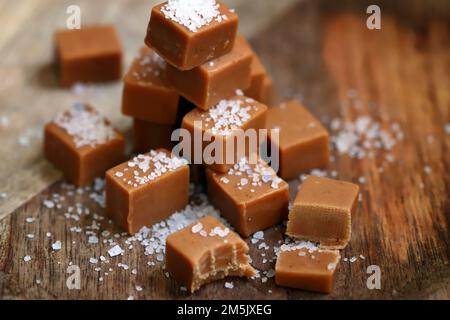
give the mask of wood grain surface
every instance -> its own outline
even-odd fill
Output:
[[[356,262],[342,261],[337,270],[335,292],[325,295],[277,287],[271,277],[266,281],[233,279],[234,289],[225,289],[223,280],[207,286],[192,296],[183,292],[175,281],[166,277],[162,263],[153,257],[145,256],[139,244],[119,258],[109,258],[110,264],[91,264],[90,257],[108,256],[109,243],[89,244],[85,233],[95,221],[100,227],[93,232],[99,234],[106,229],[112,235],[121,231],[103,219],[103,210],[90,196],[92,190],[79,194],[59,180],[59,173],[43,160],[39,150],[41,141],[38,133],[51,116],[79,99],[89,101],[110,117],[123,131],[129,128],[129,120],[120,116],[121,83],[87,87],[81,96],[57,87],[51,64],[51,35],[54,29],[64,25],[65,1],[23,1],[0,1],[0,23],[10,27],[0,34],[0,106],[1,162],[0,166],[1,192],[7,193],[0,201],[0,249],[0,297],[7,299],[126,299],[131,296],[137,299],[389,299],[450,299],[450,236],[450,174],[450,44],[449,7],[445,1],[408,1],[382,1],[382,30],[370,31],[365,27],[367,2],[343,1],[282,1],[234,2],[241,19],[242,30],[249,38],[274,79],[279,101],[293,98],[300,99],[331,130],[331,120],[352,121],[366,115],[387,129],[397,123],[405,137],[389,152],[393,159],[387,160],[385,152],[373,149],[375,156],[357,160],[333,150],[334,160],[327,173],[343,180],[359,183],[362,188],[360,205],[353,219],[352,242],[342,253],[343,258],[357,257]],[[81,3],[87,22],[114,22],[120,29],[128,63],[143,40],[150,1],[72,1]],[[44,207],[43,200],[52,199],[55,193],[66,196],[65,203],[79,204],[91,211],[78,221],[65,218],[63,209]],[[271,248],[266,254],[248,239],[254,266],[263,271],[274,269],[274,262],[262,263],[273,256]],[[381,290],[369,290],[366,285],[368,265],[379,265],[382,275]],[[67,269],[70,265],[81,266],[81,290],[70,290],[66,287]],[[265,231],[265,242],[272,247],[283,239],[283,225]],[[62,244],[61,250],[53,251],[50,245],[58,239]],[[293,193],[301,181],[291,181]],[[121,237],[116,241],[125,247],[125,239]],[[118,267],[118,262],[129,266],[128,270]],[[148,266],[147,261],[155,262],[155,266]],[[28,254],[32,261],[23,261]]]

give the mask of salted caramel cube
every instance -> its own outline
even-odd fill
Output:
[[[249,263],[248,248],[247,244],[238,235],[227,228],[213,216],[208,216],[195,223],[169,236],[166,241],[166,269],[171,275],[191,292],[194,292],[204,285],[229,276],[238,277],[252,277],[257,273]]]
[[[165,149],[172,150],[174,143],[170,140],[174,129],[174,125],[169,125],[149,122],[138,119],[133,119],[133,141],[134,151],[138,153],[144,153],[150,150],[154,150],[162,148]]]
[[[157,150],[144,155],[138,155],[131,160],[107,171],[105,188],[106,196],[106,211],[109,217],[119,226],[130,234],[134,234],[145,226],[151,226],[165,219],[175,212],[184,208],[188,204],[189,182],[189,168],[186,160],[175,157],[166,150]]]
[[[348,182],[339,181],[326,178],[312,176],[308,176],[300,188],[289,214],[289,218],[286,233],[293,238],[309,240],[316,242],[320,242],[321,247],[331,249],[342,249],[346,247],[351,237],[351,217],[356,209],[359,190],[359,186]]]
[[[271,227],[281,222],[287,218],[289,201],[289,188],[288,184],[277,176],[273,169],[260,159],[254,163],[250,162],[248,158],[242,158],[240,162],[237,164],[225,174],[217,173],[207,168],[207,180],[208,196],[211,202],[243,237],[247,237],[254,233]]]
[[[138,57],[134,59],[130,68],[124,78],[124,85],[122,99],[122,113],[131,117],[154,123],[169,125],[173,125],[176,123],[180,97],[178,93],[167,83],[166,76],[166,64],[164,60],[151,49],[145,47],[140,50]]]
[[[238,16],[220,2],[215,0],[202,0],[188,1],[170,0],[153,8],[152,10],[145,43],[159,53],[163,59],[180,70],[190,70],[231,51],[237,34],[238,22]]]
[[[109,25],[99,26],[84,27],[81,29],[60,31],[55,34],[56,57],[60,75],[60,81],[63,86],[69,86],[79,82],[100,82],[120,79],[122,71],[122,49],[118,35],[114,27]]]
[[[339,251],[325,251],[321,250],[313,251],[303,248],[284,251],[280,252],[276,263],[275,274],[275,281],[277,285],[287,287],[323,293],[330,293],[333,291],[335,270],[340,260],[340,256]]]
[[[167,80],[181,95],[201,109],[206,110],[217,104],[220,100],[234,96],[237,89],[245,89],[250,86],[251,76],[251,67],[253,55],[250,47],[242,37],[238,36],[235,43],[233,50],[229,53],[193,69],[188,71],[182,71],[172,66],[167,66]]]
[[[203,140],[201,159],[194,159],[194,142],[191,142],[192,146],[191,163],[206,165],[215,171],[225,173],[236,163],[243,157],[247,156],[256,151],[257,146],[250,146],[249,140],[246,140],[246,146],[239,151],[235,142],[234,148],[229,148],[228,155],[226,148],[227,144],[233,146],[232,139],[236,140],[238,130],[246,131],[250,129],[256,130],[256,144],[259,145],[259,134],[258,130],[265,127],[267,108],[266,106],[250,98],[241,96],[236,96],[226,100],[222,100],[214,107],[206,111],[196,108],[185,116],[182,123],[182,128],[187,129],[193,137],[198,133],[204,136],[211,136],[211,141],[207,141]],[[217,161],[211,161],[215,159],[206,159],[203,157],[205,149],[211,145],[215,144],[217,138],[224,150],[216,150],[214,157]]]
[[[278,107],[269,109],[267,115],[267,128],[269,131],[269,139],[276,147],[279,151],[280,159],[280,167],[279,176],[287,180],[297,178],[299,174],[307,172],[313,169],[323,168],[329,165],[329,135],[327,131],[314,116],[309,113],[298,101],[291,101],[282,104]],[[279,134],[279,139],[274,139],[272,134],[271,129],[277,129]]]
[[[258,56],[253,51],[253,58],[251,68],[251,82],[249,87],[243,91],[245,95],[258,101],[270,107],[272,106],[273,102],[273,83],[265,68],[261,62]]]
[[[46,125],[44,135],[44,153],[46,158],[62,171],[66,179],[70,182],[80,187],[88,185],[96,178],[104,176],[106,171],[124,160],[125,139],[119,131],[112,127],[111,123],[104,117],[91,107],[78,103],[68,111],[58,114],[53,121]]]

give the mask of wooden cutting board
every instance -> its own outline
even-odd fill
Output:
[[[103,210],[89,196],[89,192],[67,197],[72,201],[90,209],[92,214],[77,221],[64,218],[64,211],[47,207],[42,203],[56,194],[67,194],[67,187],[60,180],[60,174],[42,158],[40,151],[42,126],[56,113],[78,100],[89,101],[107,115],[125,132],[129,131],[130,121],[120,115],[121,83],[86,86],[82,93],[58,88],[52,64],[51,36],[54,30],[64,26],[66,5],[77,3],[81,5],[83,22],[90,23],[113,22],[119,30],[126,50],[126,62],[129,63],[142,42],[152,1],[41,1],[24,0],[20,1],[0,1],[0,22],[3,31],[0,35],[0,126],[1,141],[0,186],[0,289],[0,299],[48,298],[53,299],[125,299],[130,296],[139,299],[233,299],[450,298],[449,234],[450,214],[450,138],[448,125],[450,121],[450,10],[445,1],[413,1],[381,2],[382,30],[371,31],[366,28],[366,8],[371,3],[347,1],[336,4],[332,1],[229,1],[241,16],[241,32],[249,38],[274,79],[279,101],[294,98],[301,99],[310,110],[329,127],[335,117],[347,122],[367,115],[386,129],[398,123],[405,138],[390,151],[396,161],[387,161],[380,150],[374,158],[354,159],[334,151],[334,161],[327,173],[335,172],[339,179],[360,183],[362,190],[360,205],[353,221],[352,242],[341,254],[350,261],[342,261],[337,270],[336,289],[331,295],[323,295],[276,287],[272,278],[247,281],[233,279],[234,289],[225,289],[223,280],[207,286],[192,296],[182,292],[174,280],[166,278],[161,262],[155,260],[156,266],[150,267],[141,247],[137,246],[120,258],[111,258],[109,266],[102,265],[99,273],[89,261],[91,257],[107,256],[108,244],[89,245],[86,235],[70,228],[91,225],[93,212],[103,215]],[[254,266],[263,271],[274,269],[274,263],[262,261],[273,256],[271,249],[266,254],[249,240]],[[69,265],[81,266],[81,290],[69,290],[66,285]],[[372,265],[379,266],[381,273],[381,290],[369,290],[367,268]],[[271,246],[283,239],[283,226],[265,231],[265,242]],[[106,221],[100,221],[102,231],[119,232]],[[58,239],[62,244],[61,250],[53,252],[51,246]],[[291,181],[293,196],[300,181]],[[129,266],[128,270],[118,267],[118,262]],[[27,254],[32,258],[28,263],[22,260]]]

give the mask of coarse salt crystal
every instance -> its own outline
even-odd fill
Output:
[[[117,245],[115,246],[109,250],[108,249],[108,254],[112,257],[118,256],[119,255],[123,253],[124,251],[122,249],[119,245]]]
[[[31,257],[29,255],[25,255],[27,256],[24,256],[23,260],[26,262],[27,262],[31,261]]]
[[[233,289],[234,287],[234,283],[232,282],[225,282],[225,283],[224,287],[228,289]]]
[[[60,250],[62,246],[61,240],[60,242],[59,240],[57,241],[52,244],[52,249],[56,251]]]
[[[199,233],[203,228],[203,225],[200,223],[198,223],[192,227],[192,233],[197,234],[195,233]]]

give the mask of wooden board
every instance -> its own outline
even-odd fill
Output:
[[[224,281],[209,285],[192,296],[182,292],[176,282],[166,278],[161,262],[145,256],[138,245],[120,258],[110,258],[111,265],[103,265],[99,274],[88,258],[106,255],[110,245],[89,245],[85,234],[70,231],[71,227],[80,226],[85,230],[92,222],[94,212],[103,215],[103,210],[86,193],[67,200],[80,203],[92,212],[78,221],[65,219],[63,210],[47,209],[42,203],[55,193],[66,194],[65,186],[59,182],[23,203],[41,189],[58,180],[59,174],[43,160],[39,152],[40,138],[36,133],[53,114],[79,99],[88,100],[113,119],[120,128],[127,129],[130,121],[120,115],[120,83],[88,87],[81,97],[58,88],[50,65],[51,57],[50,38],[53,30],[64,25],[65,1],[0,1],[0,21],[10,28],[0,35],[0,74],[4,80],[0,87],[0,117],[8,115],[10,126],[0,125],[2,135],[0,177],[3,182],[0,192],[7,192],[6,199],[0,199],[0,216],[6,216],[0,223],[0,297],[7,299],[41,298],[58,299],[125,299],[130,296],[141,299],[234,299],[441,298],[448,299],[450,294],[449,238],[450,208],[450,136],[446,132],[450,118],[450,43],[449,10],[444,1],[433,1],[431,8],[425,1],[382,3],[382,31],[370,31],[365,27],[367,2],[302,1],[291,7],[292,1],[278,1],[274,8],[266,7],[273,1],[234,3],[240,14],[244,32],[250,39],[275,80],[279,101],[299,97],[328,127],[332,118],[351,120],[367,115],[387,128],[398,122],[406,138],[391,151],[396,161],[386,163],[381,155],[373,159],[356,160],[335,151],[335,160],[329,172],[336,171],[340,179],[361,183],[362,200],[353,221],[352,243],[341,253],[346,258],[365,256],[352,263],[343,261],[337,270],[336,289],[330,296],[276,287],[273,280],[234,280],[234,290],[224,289]],[[128,63],[142,40],[148,14],[146,1],[80,1],[88,23],[112,21],[118,26],[127,51]],[[381,270],[382,290],[369,290],[366,285],[368,265],[378,265]],[[70,264],[81,266],[81,290],[67,290],[67,268]],[[274,262],[264,263],[257,245],[250,244],[255,267],[262,270],[273,270]],[[284,237],[280,226],[265,232],[265,240],[271,247]],[[106,221],[100,221],[102,231],[119,232]],[[53,253],[50,245],[56,240],[62,241],[62,250]],[[129,271],[118,268],[117,263],[129,265]],[[27,263],[22,260],[27,254],[33,259]],[[294,180],[291,184],[293,192],[299,182]],[[147,266],[149,260],[155,260],[155,267]],[[6,214],[19,204],[23,204],[11,214]],[[31,223],[25,222],[28,217],[36,219]]]

